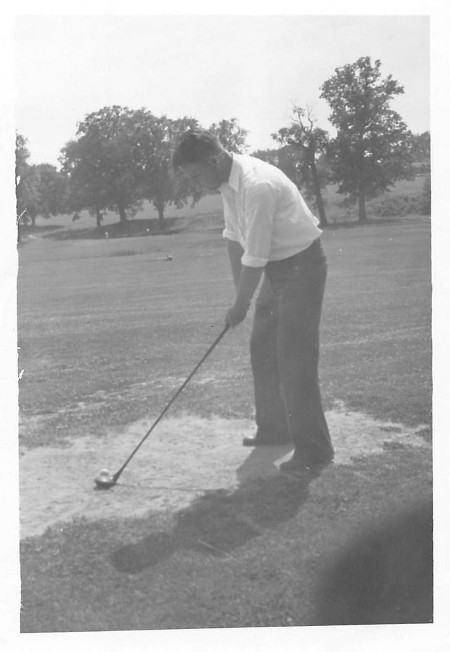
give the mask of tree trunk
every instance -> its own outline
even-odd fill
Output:
[[[366,204],[366,199],[365,194],[363,189],[360,189],[359,195],[358,198],[358,208],[359,222],[362,223],[366,223],[367,221]]]
[[[97,208],[96,211],[96,221],[97,229],[101,231],[101,227],[103,216],[100,209]]]
[[[36,227],[36,217],[35,215],[31,215],[30,217],[31,221],[31,224],[33,231]]]
[[[157,202],[156,204],[156,208],[158,213],[159,225],[160,229],[164,229],[165,227],[164,207],[164,203],[162,202]]]
[[[120,205],[118,206],[120,218],[120,224],[123,226],[125,226],[127,222],[127,217],[125,209],[122,205]]]
[[[320,226],[324,227],[328,226],[328,222],[325,211],[324,204],[321,192],[321,189],[316,166],[314,160],[310,164],[310,166],[315,194],[317,206],[319,214],[319,222]]]

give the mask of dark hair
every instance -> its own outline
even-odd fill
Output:
[[[219,153],[223,149],[221,144],[215,134],[207,130],[199,128],[191,128],[181,136],[176,145],[172,155],[172,165],[175,170],[184,164],[199,162],[212,155]]]

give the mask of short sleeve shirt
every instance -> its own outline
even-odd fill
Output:
[[[223,232],[223,237],[240,243],[244,250],[241,264],[251,267],[263,267],[268,262],[287,258],[309,247],[322,233],[317,219],[312,213],[294,183],[278,168],[255,157],[233,154],[233,161],[228,181],[219,187],[223,199],[225,228]]]

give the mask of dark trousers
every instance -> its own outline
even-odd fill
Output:
[[[333,455],[333,450],[327,425],[322,406],[318,375],[319,349],[319,327],[322,303],[327,273],[327,261],[319,238],[306,250],[284,261],[269,262],[266,267],[264,280],[256,302],[253,328],[250,343],[251,360],[254,382],[257,432],[272,438],[291,438],[298,453],[308,460],[320,461]]]

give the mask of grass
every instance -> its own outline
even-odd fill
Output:
[[[306,482],[278,477],[264,484],[252,483],[231,494],[218,492],[204,497],[169,520],[151,512],[145,518],[116,521],[79,522],[47,531],[42,537],[26,539],[22,546],[22,631],[32,632],[149,629],[193,629],[210,627],[306,626],[316,621],[317,579],[333,559],[335,550],[346,543],[348,538],[379,519],[385,508],[387,495],[396,496],[390,503],[391,515],[431,494],[430,460],[410,451],[396,451],[368,461],[361,460],[355,467],[331,469],[317,479],[312,500]]]
[[[367,200],[366,207],[368,219],[376,222],[402,218],[407,219],[409,214],[420,213],[424,201],[425,183],[426,175],[418,175],[410,179],[398,181],[392,188],[378,196]],[[357,213],[357,203],[351,204],[346,203],[345,196],[338,194],[336,185],[329,185],[325,190],[324,194],[325,206],[328,219],[331,226],[346,224],[355,224],[358,218]]]
[[[315,621],[318,579],[340,546],[364,526],[431,495],[431,458],[425,451],[392,446],[381,456],[358,460],[353,466],[329,468],[315,481],[313,495],[308,482],[277,477],[262,484],[254,480],[233,492],[208,493],[185,510],[172,514],[149,513],[142,519],[92,521],[78,520],[21,542],[22,632],[280,626],[309,625]],[[167,392],[156,385],[150,396],[144,384],[150,378],[185,377],[221,329],[223,315],[233,296],[229,268],[220,235],[220,215],[210,210],[181,219],[177,232],[140,238],[35,240],[20,247],[19,302],[19,366],[25,370],[20,387],[21,414],[37,424],[20,432],[22,447],[63,444],[66,436],[101,435],[106,428],[124,425],[159,411],[167,401]],[[330,266],[322,326],[321,384],[327,409],[336,401],[377,418],[424,427],[431,436],[430,222],[417,217],[407,222],[327,230],[323,238]],[[170,413],[191,412],[202,416],[247,417],[252,414],[253,397],[248,358],[250,320],[226,337],[208,361],[208,373],[229,378],[228,384],[193,386],[180,396]],[[82,401],[92,404],[88,417],[75,408]]]
[[[19,321],[20,368],[25,370],[21,383],[21,408],[24,416],[47,415],[46,428],[25,437],[27,446],[55,442],[61,437],[99,430],[104,426],[119,426],[157,411],[167,399],[162,388],[148,396],[143,382],[164,376],[185,377],[221,328],[223,316],[233,296],[226,256],[214,218],[209,218],[208,227],[202,230],[195,224],[178,234],[161,237],[133,239],[132,251],[128,239],[92,241],[87,245],[74,241],[33,243],[21,249],[21,271],[19,279]],[[326,231],[324,238],[329,264],[329,277],[323,314],[321,377],[326,407],[338,400],[378,418],[390,418],[412,425],[429,424],[431,407],[430,338],[430,262],[429,223],[419,220],[412,226],[390,225]],[[251,414],[253,398],[248,366],[248,339],[251,319],[223,341],[208,364],[212,373],[221,374],[225,369],[237,380],[228,387],[226,399],[214,387],[188,388],[173,407],[181,412],[189,408],[204,416],[215,414],[240,418]],[[81,401],[99,402],[96,420],[72,409]],[[165,260],[165,253],[173,254],[173,261]]]

